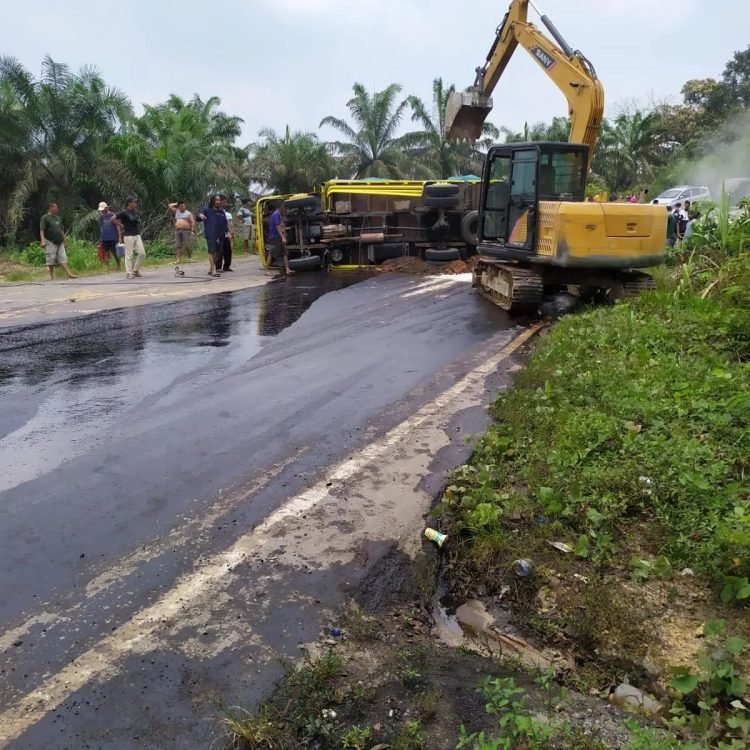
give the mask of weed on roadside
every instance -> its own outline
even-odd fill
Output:
[[[234,707],[225,711],[225,716],[221,721],[228,743],[228,747],[232,750],[286,750],[295,746],[295,737],[285,729],[281,717],[269,705],[264,705],[257,712],[253,714],[240,708]]]
[[[418,714],[422,720],[429,720],[435,716],[438,707],[442,698],[442,691],[438,689],[424,691],[417,696],[415,706]]]
[[[390,744],[391,750],[422,750],[425,746],[425,740],[422,731],[421,725],[419,721],[408,721],[401,724],[396,734],[393,738]]]
[[[379,630],[377,620],[372,617],[368,617],[360,606],[354,602],[351,602],[343,617],[343,627],[349,638],[358,642],[365,642],[377,639]]]
[[[561,321],[539,346],[527,369],[519,374],[514,389],[498,398],[492,409],[495,422],[477,444],[472,462],[456,471],[438,510],[453,536],[451,565],[467,582],[479,576],[491,586],[505,580],[515,557],[532,557],[539,566],[549,558],[564,576],[594,568],[599,571],[634,569],[636,578],[667,577],[686,566],[711,578],[728,601],[750,601],[750,371],[737,355],[737,341],[728,337],[732,312],[715,300],[690,298],[677,304],[670,295],[650,295],[632,303],[588,312]],[[564,541],[574,552],[568,557],[543,549],[551,541]]]
[[[285,750],[296,746],[300,739],[330,739],[336,733],[335,709],[351,691],[345,683],[343,661],[335,651],[330,650],[318,659],[306,662],[296,669],[290,666],[284,678],[279,682],[272,701],[266,702],[254,713],[233,709],[226,711],[222,722],[230,747],[240,750]]]
[[[750,703],[746,699],[748,692],[747,681],[740,676],[738,661],[747,644],[745,640],[736,636],[727,636],[725,623],[720,621],[706,623],[704,627],[705,647],[698,660],[698,669],[694,670],[683,666],[674,668],[670,686],[678,696],[671,709],[672,724],[686,729],[691,735],[700,737],[706,747],[722,750],[738,750],[750,746]]]
[[[368,727],[353,726],[341,735],[341,746],[343,750],[367,750],[370,741],[372,737],[372,730]]]

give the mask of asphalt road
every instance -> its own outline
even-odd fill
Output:
[[[298,275],[287,281],[170,304],[135,307],[47,325],[3,330],[0,340],[0,748],[207,749],[222,732],[217,718],[225,705],[252,706],[279,674],[276,656],[298,654],[299,645],[314,640],[349,596],[356,596],[385,556],[417,542],[421,519],[449,469],[467,456],[465,434],[482,428],[489,391],[505,385],[525,328],[470,291],[467,277]]]

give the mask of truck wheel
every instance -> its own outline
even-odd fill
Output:
[[[297,209],[303,209],[317,207],[319,204],[319,199],[314,196],[300,196],[298,197],[293,197],[284,201],[285,208],[290,210]]]
[[[447,183],[434,183],[425,186],[423,192],[424,197],[449,197],[458,196],[459,192],[459,188],[458,185]]]
[[[456,260],[461,260],[461,255],[459,250],[454,248],[442,249],[437,249],[431,248],[425,250],[425,260],[435,262],[448,262]]]
[[[317,255],[309,255],[311,256],[289,259],[289,265],[292,270],[313,270],[321,267],[322,263],[321,257]]]
[[[451,209],[456,207],[459,202],[458,196],[443,196],[439,197],[431,196],[427,196],[422,200],[425,206],[434,208]]]
[[[479,242],[478,238],[479,222],[479,211],[471,211],[463,216],[460,227],[461,236],[468,245],[477,246]]]

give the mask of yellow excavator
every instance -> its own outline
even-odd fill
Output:
[[[518,45],[524,47],[569,101],[570,128],[569,143],[534,142],[499,145],[489,149],[484,166],[479,228],[478,263],[474,270],[474,285],[479,292],[512,313],[536,312],[546,292],[572,286],[585,295],[628,296],[653,287],[652,277],[636,269],[659,265],[665,258],[667,212],[663,206],[586,202],[586,182],[604,112],[604,91],[592,64],[580,52],[572,49],[549,19],[542,14],[541,19],[554,41],[528,20],[530,0],[513,0],[496,36],[484,65],[476,70],[476,81],[467,91],[453,93],[448,103],[446,115],[449,138],[477,140],[493,104],[491,95]]]

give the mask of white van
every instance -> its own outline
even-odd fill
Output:
[[[655,200],[661,205],[673,205],[677,203],[683,204],[687,199],[692,203],[698,201],[711,201],[711,194],[708,188],[704,186],[694,186],[684,185],[669,189],[660,194]]]

